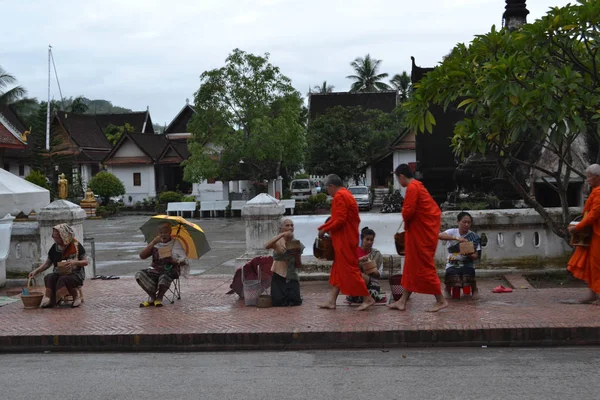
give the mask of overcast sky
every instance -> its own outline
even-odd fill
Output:
[[[0,27],[0,66],[15,76],[32,97],[45,100],[47,96],[47,45],[52,45],[62,91],[65,97],[83,95],[88,98],[110,100],[116,105],[136,110],[150,109],[153,121],[160,124],[169,123],[199,87],[199,75],[204,71],[222,66],[227,55],[236,47],[255,54],[270,53],[271,59],[302,93],[326,80],[338,91],[348,91],[351,82],[344,77],[352,73],[349,63],[355,58],[370,53],[372,57],[383,60],[381,72],[392,74],[410,70],[412,55],[420,66],[434,66],[456,43],[469,41],[474,35],[488,32],[492,25],[500,26],[505,0],[222,0],[97,0],[0,0],[2,19]],[[549,7],[566,5],[569,0],[527,0],[530,22],[544,14]],[[52,79],[52,97],[59,99],[56,81]]]

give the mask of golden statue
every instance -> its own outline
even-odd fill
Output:
[[[96,202],[93,191],[89,188],[86,191],[85,197],[84,201],[87,202]]]
[[[25,143],[27,143],[27,136],[31,134],[31,125],[29,129],[30,130],[25,131],[21,136],[21,140]]]
[[[65,177],[64,173],[62,173],[59,178],[58,183],[58,194],[59,198],[65,200],[68,196],[68,182],[66,178]]]

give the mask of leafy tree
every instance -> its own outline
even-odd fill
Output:
[[[487,34],[478,36],[469,45],[458,44],[438,67],[423,78],[406,105],[409,123],[418,132],[434,132],[435,120],[429,109],[432,105],[441,105],[446,109],[455,104],[464,111],[464,119],[456,125],[452,145],[455,153],[463,158],[477,152],[495,160],[499,169],[521,197],[543,217],[548,227],[556,234],[567,239],[566,227],[571,218],[568,207],[567,191],[572,175],[585,176],[577,162],[578,149],[584,136],[589,135],[596,143],[600,142],[599,112],[600,96],[600,56],[598,52],[600,17],[600,1],[578,0],[577,4],[553,8],[542,18],[515,31],[493,29]],[[528,183],[514,175],[514,166],[534,169],[559,196],[562,208],[562,219],[556,220],[533,198],[529,196]],[[539,163],[540,156],[550,159],[551,163]]]
[[[85,114],[89,107],[88,106],[89,100],[82,96],[79,96],[73,100],[69,106],[70,112],[77,114]]]
[[[316,175],[324,175],[334,173],[345,179],[352,177],[356,179],[363,175],[368,164],[388,148],[389,144],[397,137],[402,130],[403,118],[402,112],[399,108],[390,114],[377,110],[364,110],[360,107],[345,107],[337,106],[311,121],[307,133],[308,149],[306,163],[306,170]]]
[[[400,102],[405,102],[408,98],[410,94],[411,88],[411,78],[406,71],[403,71],[402,74],[395,74],[393,78],[389,81],[392,85],[398,92]]]
[[[125,188],[122,181],[113,174],[106,171],[100,172],[90,179],[87,186],[97,195],[101,197],[104,205],[109,204],[111,196],[112,197],[120,196],[125,194]]]
[[[46,189],[50,191],[50,187],[48,183],[47,177],[42,171],[36,170],[31,170],[29,174],[24,179],[36,185]]]
[[[188,126],[194,137],[189,143],[190,157],[185,163],[185,179],[190,182],[197,182],[205,179],[218,177],[223,180],[240,179],[262,180],[279,176],[282,170],[298,164],[302,161],[305,145],[305,130],[302,124],[303,103],[299,93],[292,87],[290,79],[283,75],[278,68],[269,63],[269,54],[258,56],[236,49],[227,58],[224,67],[204,72],[201,76],[201,86],[195,94],[195,108],[197,112]]]
[[[352,92],[371,92],[385,90],[390,90],[390,86],[381,81],[389,76],[387,73],[378,73],[379,68],[382,60],[372,59],[369,53],[364,58],[358,57],[350,64],[355,71],[355,75],[350,75],[346,78],[354,80],[350,90]]]
[[[334,88],[334,86],[333,85],[329,85],[328,86],[327,81],[323,81],[322,85],[313,86],[312,93],[323,94],[332,93]]]
[[[25,97],[27,93],[26,89],[21,86],[16,86],[9,88],[17,82],[15,77],[0,67],[0,104],[10,104],[15,102]]]
[[[125,132],[133,132],[135,128],[126,122],[124,126],[117,126],[110,124],[104,129],[104,133],[107,138],[113,145],[117,143]]]

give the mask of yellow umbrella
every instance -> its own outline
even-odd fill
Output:
[[[157,215],[152,217],[140,228],[147,242],[149,242],[156,237],[158,228],[160,225],[166,222],[170,223],[172,227],[171,231],[171,235],[174,239],[178,239],[181,243],[188,257],[196,259],[207,253],[211,249],[207,241],[204,231],[196,224],[192,223],[181,217],[162,215]]]

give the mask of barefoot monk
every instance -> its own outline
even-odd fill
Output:
[[[357,310],[364,310],[374,304],[375,300],[371,297],[360,271],[357,250],[359,239],[359,226],[360,222],[358,206],[355,199],[347,189],[343,187],[343,183],[338,175],[329,175],[324,183],[328,193],[333,197],[330,220],[323,225],[319,227],[319,237],[323,237],[326,232],[330,234],[334,250],[334,260],[331,270],[329,283],[333,285],[327,302],[319,305],[320,308],[335,309],[336,305],[336,300],[340,292],[349,296],[360,296],[364,299]]]
[[[412,292],[435,295],[436,303],[427,311],[436,312],[448,306],[442,294],[440,281],[435,267],[434,258],[438,243],[438,234],[441,224],[441,211],[437,204],[421,182],[413,178],[412,169],[406,164],[401,164],[394,170],[400,185],[407,188],[402,210],[402,216],[405,227],[405,249],[406,253],[402,279],[403,294],[399,300],[388,306],[403,311]]]

